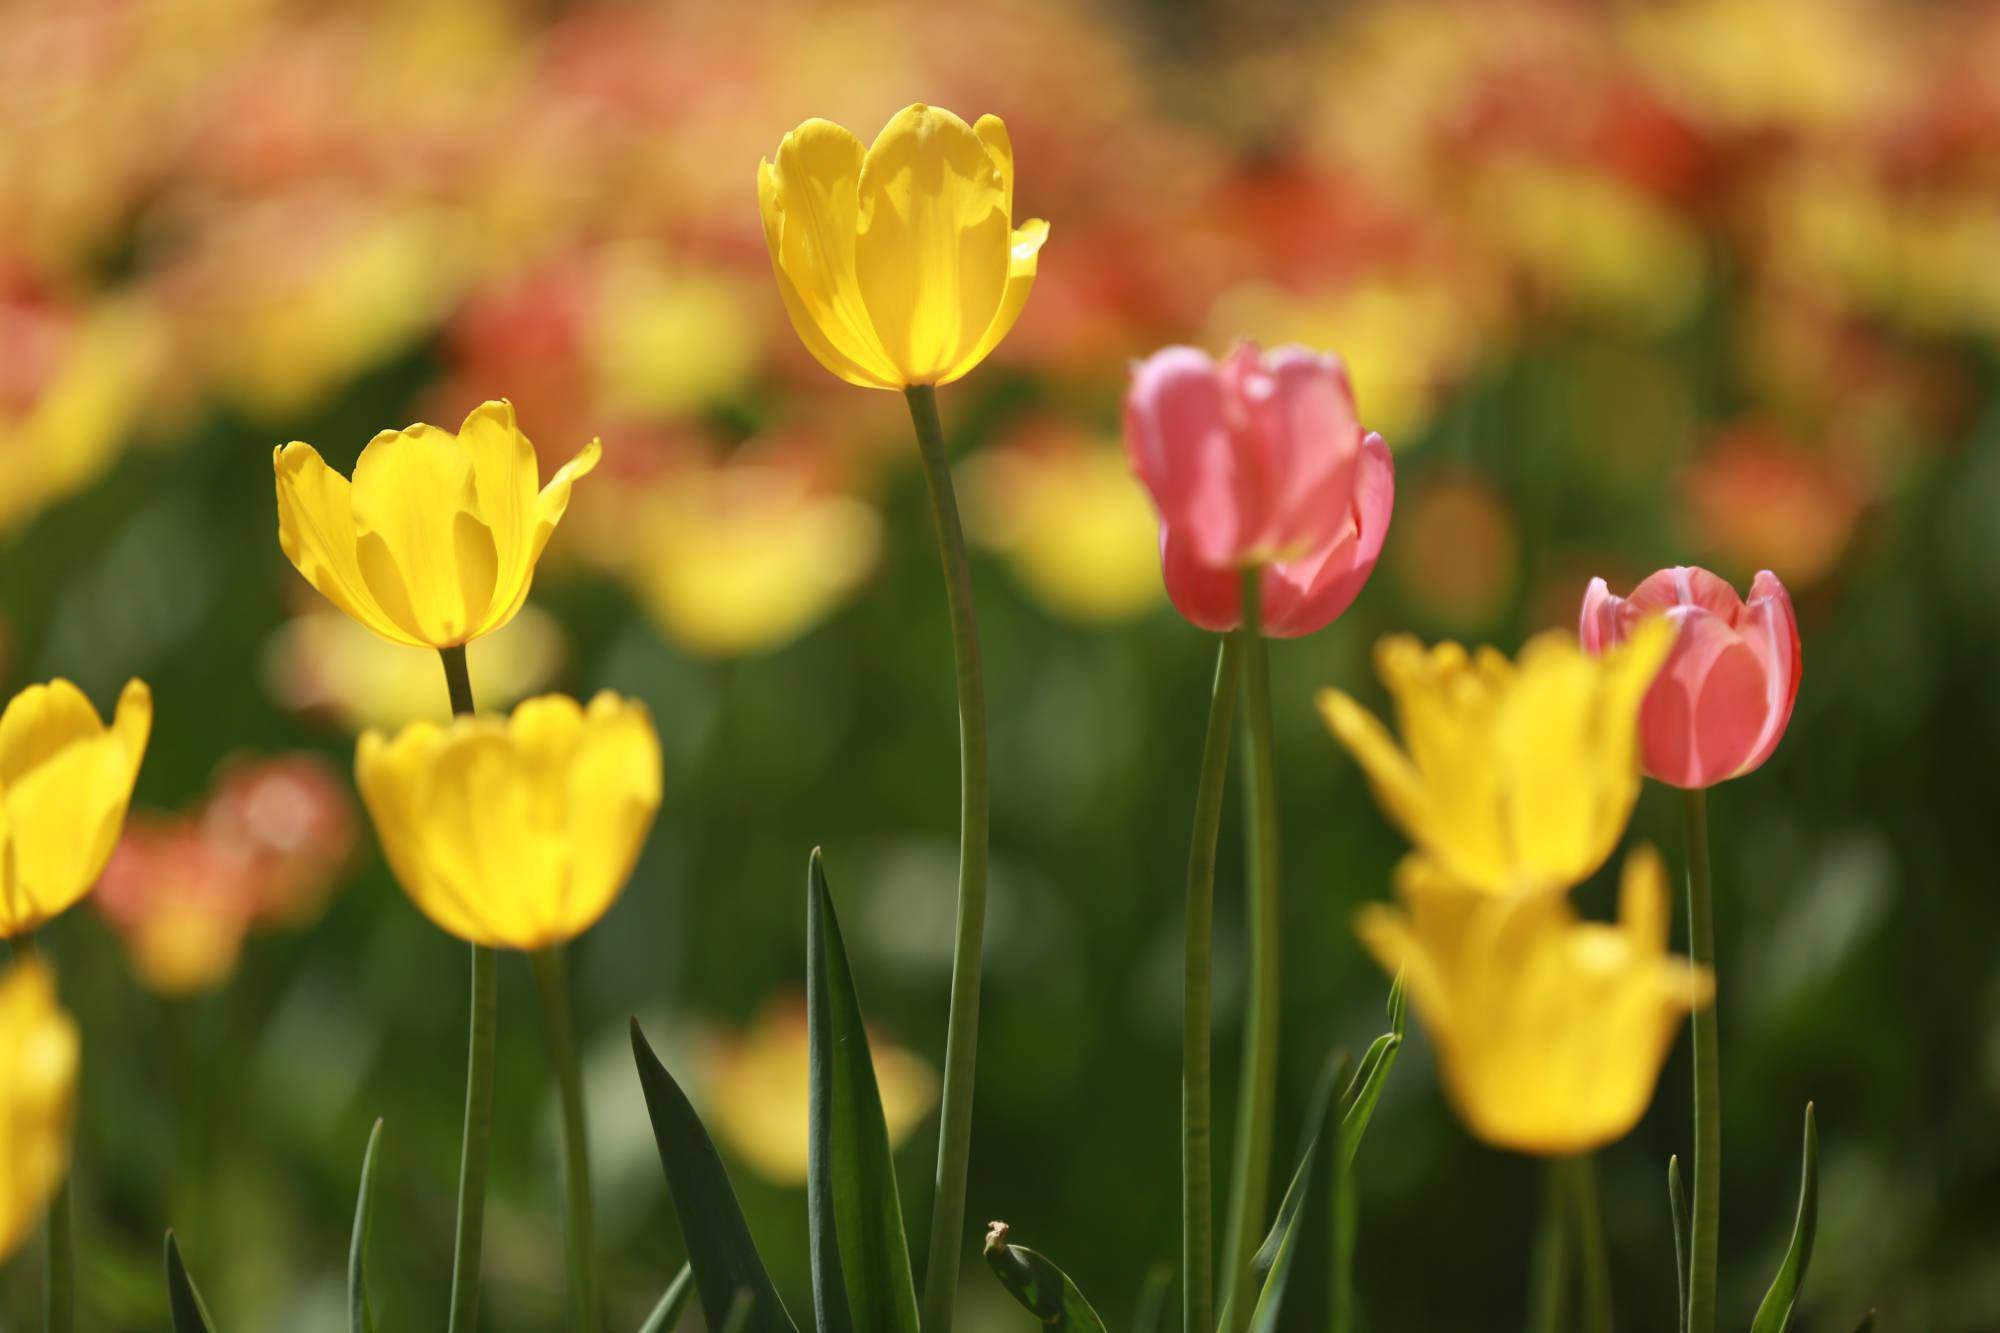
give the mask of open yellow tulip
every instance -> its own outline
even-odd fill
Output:
[[[29,687],[14,696],[0,717],[0,851],[0,937],[11,937],[34,929],[80,900],[96,883],[116,845],[149,736],[153,712],[151,692],[143,681],[129,680],[121,694],[113,723],[107,728],[83,692],[65,679]]]
[[[488,402],[473,411],[456,434],[423,424],[378,434],[361,452],[351,483],[325,464],[314,447],[297,441],[274,451],[280,544],[299,572],[333,604],[386,638],[411,646],[443,649],[463,644],[508,624],[526,600],[537,561],[569,502],[572,483],[596,467],[601,449],[595,440],[564,465],[538,494],[537,455],[518,425],[510,402]]]
[[[652,721],[644,706],[606,692],[585,708],[566,696],[547,695],[521,703],[508,718],[464,715],[445,725],[416,722],[391,739],[371,730],[358,742],[356,780],[392,870],[412,902],[438,927],[473,944],[530,951],[567,942],[607,912],[625,886],[661,800],[661,752]]]
[[[0,1260],[19,1247],[69,1170],[75,1090],[79,1060],[79,1037],[72,1020],[58,1007],[52,978],[40,964],[30,961],[15,965],[0,981]]]
[[[1619,648],[1598,658],[1584,653],[1574,635],[1555,630],[1530,640],[1515,663],[1488,647],[1471,654],[1454,642],[1427,649],[1408,636],[1390,636],[1377,645],[1377,669],[1394,698],[1404,746],[1398,747],[1380,721],[1340,690],[1323,690],[1317,699],[1324,720],[1366,770],[1379,802],[1416,845],[1455,881],[1494,894],[1572,887],[1601,867],[1623,832],[1641,785],[1638,730],[1640,705],[1674,640],[1673,626],[1659,620],[1642,626]]]
[[[767,244],[784,303],[799,336],[824,368],[854,385],[885,389],[950,383],[970,371],[1004,339],[1027,301],[1048,227],[1040,219],[1013,227],[1013,149],[1003,121],[988,114],[972,127],[948,111],[916,103],[896,114],[869,147],[839,124],[809,119],[783,138],[774,161],[759,162],[758,191]]]
[[[1556,1157],[1585,1152],[1615,1140],[1630,1131],[1651,1100],[1660,1069],[1682,1018],[1711,999],[1714,981],[1708,970],[1668,954],[1668,892],[1660,859],[1650,848],[1639,848],[1625,862],[1617,924],[1581,921],[1560,888],[1499,897],[1456,885],[1419,853],[1407,858],[1397,873],[1401,908],[1371,905],[1357,917],[1356,931],[1386,971],[1402,971],[1412,1000],[1433,1040],[1445,1086],[1460,1116],[1475,1135],[1496,1147]]]

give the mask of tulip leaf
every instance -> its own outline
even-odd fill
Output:
[[[692,1268],[684,1264],[638,1333],[668,1333],[677,1323],[694,1294]]]
[[[169,1229],[165,1242],[165,1263],[171,1320],[173,1333],[215,1333],[215,1327],[196,1287],[184,1264],[174,1233]]]
[[[808,1194],[812,1273],[820,1333],[918,1333],[917,1304],[887,1128],[871,1057],[868,1035],[819,850],[809,860],[807,894],[810,1115]]]
[[[1106,1333],[1103,1321],[1068,1276],[1050,1260],[1035,1251],[1008,1243],[1009,1230],[1005,1223],[995,1221],[989,1229],[984,1250],[988,1265],[1015,1300],[1038,1318],[1046,1329],[1069,1333]]]
[[[631,1030],[635,1058],[661,1160],[689,1254],[689,1262],[705,1319],[713,1329],[723,1327],[739,1291],[749,1293],[746,1333],[798,1333],[776,1291],[754,1243],[720,1157],[683,1091],[661,1065],[634,1019]]]
[[[1341,1235],[1344,1210],[1339,1203],[1346,1173],[1341,1116],[1347,1093],[1336,1097],[1333,1090],[1342,1082],[1348,1060],[1339,1054],[1326,1066],[1313,1101],[1312,1138],[1280,1210],[1278,1224],[1256,1258],[1261,1263],[1268,1253],[1269,1268],[1248,1326],[1253,1333],[1321,1333],[1335,1325],[1338,1258],[1347,1248]],[[1359,1070],[1347,1090],[1358,1093]]]
[[[349,1333],[374,1333],[375,1323],[367,1294],[366,1255],[372,1222],[378,1164],[378,1149],[384,1123],[378,1117],[371,1132],[365,1152],[350,1251],[348,1275]]]
[[[1778,1274],[1758,1310],[1750,1333],[1783,1333],[1788,1328],[1810,1259],[1816,1231],[1818,1180],[1816,1119],[1813,1105],[1808,1103],[1806,1109],[1800,1195],[1793,1234]]]
[[[738,1289],[730,1306],[728,1315],[721,1327],[721,1333],[749,1333],[751,1317],[757,1303],[748,1289]]]
[[[1688,1333],[1690,1222],[1688,1203],[1677,1155],[1670,1155],[1668,1167],[1668,1189],[1675,1253],[1679,1315],[1677,1327],[1682,1333]]]
[[[1136,1305],[1133,1325],[1134,1333],[1174,1333],[1178,1325],[1173,1317],[1174,1309],[1172,1302],[1174,1273],[1172,1265],[1164,1261],[1158,1261],[1148,1268]]]

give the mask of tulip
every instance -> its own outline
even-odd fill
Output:
[[[152,696],[144,682],[134,679],[123,688],[112,725],[106,726],[82,691],[65,679],[30,687],[15,695],[0,717],[0,805],[6,815],[0,838],[5,854],[0,864],[0,937],[14,937],[33,930],[82,898],[95,884],[116,846],[148,739],[152,720]]]
[[[1586,650],[1597,654],[1625,641],[1643,619],[1664,616],[1678,631],[1665,664],[1644,700],[1640,720],[1644,769],[1653,778],[1684,789],[1706,788],[1757,769],[1775,750],[1791,717],[1801,675],[1800,642],[1792,604],[1784,586],[1770,570],[1756,574],[1747,603],[1721,578],[1699,567],[1673,567],[1648,576],[1626,599],[1613,595],[1602,577],[1591,580],[1581,610],[1581,639]]]
[[[1565,894],[1555,889],[1498,897],[1460,886],[1421,854],[1407,858],[1397,872],[1400,907],[1366,907],[1356,921],[1357,934],[1386,971],[1403,973],[1413,1005],[1432,1037],[1445,1089],[1459,1115],[1476,1137],[1497,1147],[1552,1157],[1589,1152],[1629,1133],[1651,1100],[1663,1062],[1683,1017],[1711,1000],[1713,974],[1667,952],[1670,907],[1662,862],[1650,848],[1641,848],[1625,861],[1617,924],[1580,921]]]
[[[424,424],[378,434],[361,452],[351,483],[327,466],[312,446],[297,441],[274,451],[280,544],[300,573],[334,605],[386,638],[415,647],[452,648],[499,629],[513,619],[527,598],[537,560],[568,505],[572,484],[597,466],[601,447],[593,440],[537,493],[538,469],[534,448],[517,426],[513,406],[504,400],[485,403],[470,414],[456,435]]]
[[[867,148],[848,129],[821,119],[808,120],[783,138],[774,160],[759,162],[758,193],[766,240],[783,302],[802,341],[827,371],[857,386],[886,389],[953,383],[981,362],[1008,333],[1028,298],[1049,226],[1037,219],[1015,229],[1012,223],[1014,168],[1011,140],[1001,119],[988,114],[971,127],[948,111],[915,103],[898,113]]]
[[[1398,746],[1382,723],[1342,691],[1322,690],[1317,701],[1326,724],[1362,765],[1383,808],[1440,870],[1469,888],[1500,895],[1573,886],[1601,867],[1621,835],[1639,792],[1638,716],[1640,702],[1672,645],[1672,630],[1660,621],[1637,626],[1629,642],[1599,657],[1586,654],[1571,636],[1556,630],[1531,639],[1514,664],[1489,647],[1472,654],[1448,641],[1427,650],[1408,636],[1390,636],[1377,645],[1377,670],[1395,699],[1404,746]]]
[[[507,719],[463,714],[445,725],[415,722],[391,739],[371,730],[358,742],[356,780],[393,872],[412,902],[441,929],[478,946],[533,951],[564,943],[588,928],[611,907],[626,883],[661,800],[661,753],[647,709],[606,691],[584,708],[569,697],[551,695],[525,701]]]
[[[0,979],[0,1260],[16,1251],[68,1173],[80,1042],[74,1023],[59,1007],[51,975],[36,961],[22,961]]]
[[[1346,372],[1337,358],[1290,346],[1267,353],[1245,341],[1219,364],[1198,348],[1170,346],[1135,366],[1125,405],[1125,433],[1130,462],[1153,498],[1165,535],[1193,565],[1215,571],[1295,561],[1313,565],[1317,556],[1341,551],[1335,568],[1365,572],[1380,548],[1393,492],[1387,448],[1359,426]]]

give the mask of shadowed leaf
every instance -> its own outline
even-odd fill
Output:
[[[638,1333],[667,1333],[676,1325],[694,1294],[692,1268],[684,1265],[640,1329]]]
[[[1106,1326],[1072,1281],[1051,1261],[1035,1251],[1008,1243],[1009,1230],[1005,1223],[997,1222],[990,1225],[984,1251],[989,1267],[1018,1302],[1038,1318],[1046,1328],[1067,1333],[1103,1333]]]
[[[350,1333],[374,1333],[375,1325],[367,1294],[366,1255],[372,1222],[379,1144],[384,1122],[378,1118],[371,1132],[365,1152],[349,1257],[348,1282],[349,1322]]]
[[[174,1234],[170,1229],[165,1236],[165,1264],[173,1333],[215,1333],[215,1329],[199,1293],[185,1266]]]
[[[1788,1328],[1809,1263],[1816,1231],[1817,1197],[1817,1138],[1814,1106],[1809,1102],[1806,1108],[1800,1196],[1793,1234],[1779,1272],[1757,1312],[1750,1333],[1783,1333]]]

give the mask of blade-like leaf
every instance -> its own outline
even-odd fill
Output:
[[[668,1333],[676,1324],[694,1294],[692,1267],[684,1265],[661,1299],[640,1329],[638,1333]]]
[[[1148,1268],[1136,1306],[1133,1324],[1134,1333],[1175,1333],[1178,1321],[1172,1317],[1173,1307],[1172,1303],[1174,1270],[1166,1261],[1158,1261]]]
[[[372,1222],[379,1143],[384,1122],[378,1118],[371,1132],[365,1153],[351,1242],[348,1276],[349,1333],[374,1333],[375,1325],[367,1293],[366,1256]]]
[[[750,1234],[719,1154],[683,1092],[659,1062],[634,1019],[631,1030],[634,1054],[658,1149],[685,1240],[704,1316],[711,1327],[722,1328],[740,1289],[752,1297],[747,1333],[796,1333],[796,1328],[773,1286]]]
[[[1817,1177],[1817,1137],[1814,1107],[1810,1102],[1806,1107],[1800,1196],[1793,1234],[1779,1272],[1756,1314],[1751,1333],[1782,1333],[1788,1328],[1809,1263],[1816,1232],[1818,1182]]]
[[[1393,1032],[1378,1037],[1371,1044],[1348,1087],[1341,1096],[1339,1138],[1344,1166],[1351,1164],[1403,1042],[1402,1034]]]
[[[1343,1080],[1345,1056],[1336,1056],[1322,1076],[1313,1102],[1313,1136],[1272,1234],[1279,1241],[1248,1327],[1255,1333],[1321,1333],[1333,1325],[1336,1305],[1333,1275],[1341,1248],[1338,1237],[1345,1162],[1341,1150],[1341,1105],[1346,1099],[1333,1094]],[[1359,1081],[1347,1080],[1351,1089]]]
[[[1045,1328],[1063,1333],[1103,1333],[1106,1326],[1072,1281],[1052,1262],[1035,1251],[1009,1244],[1007,1224],[997,1221],[989,1227],[984,1254],[991,1269],[1014,1298],[1041,1321]]]
[[[1691,1242],[1688,1203],[1677,1156],[1670,1156],[1668,1168],[1668,1191],[1675,1252],[1679,1316],[1677,1327],[1684,1333],[1688,1333],[1689,1270],[1688,1259]]]
[[[165,1263],[171,1320],[173,1333],[215,1333],[215,1328],[202,1299],[185,1266],[174,1233],[169,1229],[165,1242]]]
[[[814,1292],[820,1333],[918,1333],[917,1304],[893,1163],[893,1155],[872,1063],[868,1035],[819,850],[809,860],[807,893],[810,1122],[808,1194]]]
[[[750,1291],[744,1289],[737,1292],[729,1310],[728,1316],[721,1327],[721,1333],[748,1333],[756,1302]]]

